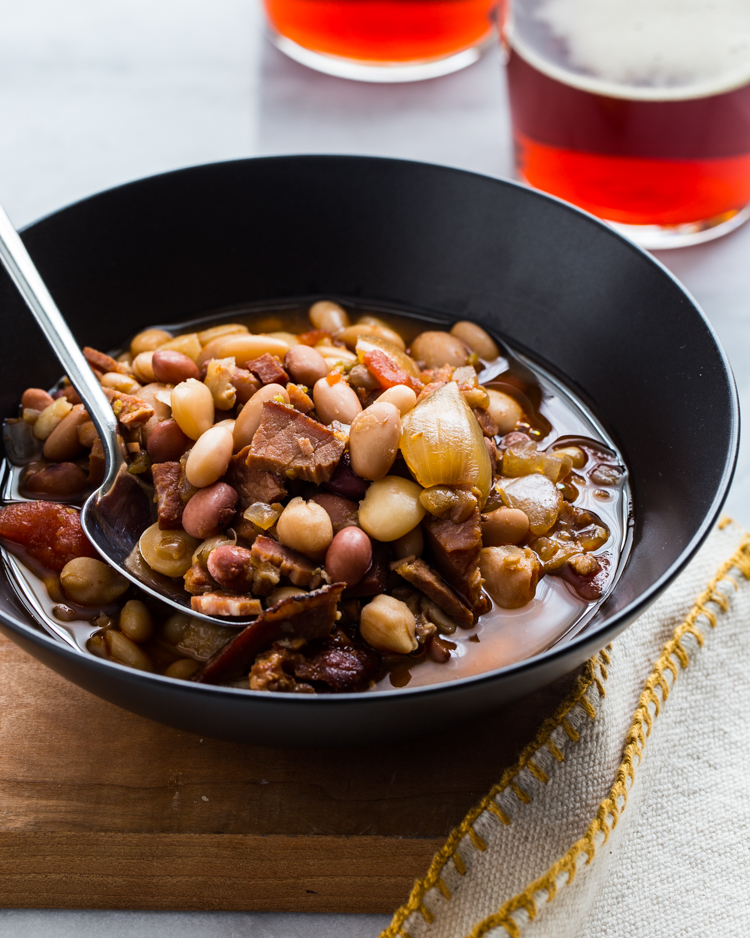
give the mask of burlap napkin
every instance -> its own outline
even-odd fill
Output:
[[[540,730],[516,763],[454,832],[380,938],[446,938],[518,936],[525,938],[616,938],[750,934],[750,539],[737,525],[725,519],[668,592],[628,630],[587,664],[572,695]]]

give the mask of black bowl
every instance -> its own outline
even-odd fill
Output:
[[[38,631],[4,582],[0,583],[0,627],[10,638],[60,674],[97,695],[152,719],[203,735],[272,744],[344,744],[397,739],[464,721],[534,691],[581,664],[644,611],[688,562],[715,522],[733,474],[738,442],[738,402],[728,363],[708,323],[690,296],[654,259],[591,217],[566,204],[514,184],[441,167],[389,160],[345,157],[294,157],[240,161],[192,168],[135,182],[79,202],[25,229],[23,239],[80,343],[108,350],[149,324],[182,321],[222,308],[311,296],[375,300],[453,320],[467,318],[484,324],[566,381],[603,420],[630,464],[635,516],[632,553],[615,591],[583,634],[519,664],[452,683],[376,694],[307,697],[216,688],[147,675],[70,650]],[[15,415],[20,392],[28,385],[51,386],[61,370],[7,278],[1,275],[0,296],[6,347],[0,390],[3,416]]]

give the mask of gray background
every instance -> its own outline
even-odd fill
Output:
[[[502,69],[494,50],[475,66],[455,75],[411,85],[366,85],[320,76],[286,59],[264,40],[259,0],[179,0],[22,0],[2,0],[0,7],[0,199],[18,227],[77,199],[132,179],[192,164],[250,156],[293,153],[348,153],[393,156],[446,164],[498,176],[512,176],[510,135]],[[167,913],[0,910],[0,936],[60,938],[123,938],[150,933],[166,938],[298,938],[314,935],[335,938],[368,938],[387,925],[389,916],[313,916],[236,913]],[[745,413],[750,411],[750,330],[747,298],[750,292],[750,225],[725,238],[699,247],[659,253],[659,257],[689,288],[708,315],[732,361]],[[728,514],[750,528],[750,446],[743,440],[737,474],[727,505]]]

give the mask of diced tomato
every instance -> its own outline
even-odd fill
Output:
[[[330,371],[326,377],[326,380],[329,385],[332,386],[340,382],[342,379],[341,373],[337,371]]]
[[[326,339],[331,339],[331,333],[324,330],[316,329],[304,333],[298,334],[297,339],[301,344],[313,347],[323,340]]]
[[[397,385],[406,385],[417,393],[422,390],[422,383],[399,367],[395,363],[386,353],[378,349],[374,349],[365,353],[364,364],[370,372],[376,379],[384,390]]]
[[[84,533],[81,525],[79,512],[75,509],[60,503],[43,501],[30,501],[0,507],[0,538],[22,546],[30,556],[52,571],[60,572],[69,561],[77,557],[99,557]]]

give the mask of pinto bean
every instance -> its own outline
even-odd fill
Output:
[[[428,369],[435,369],[447,364],[457,368],[466,365],[468,361],[468,350],[461,340],[444,331],[428,331],[420,334],[411,345],[411,357],[425,363]]]
[[[179,461],[180,458],[193,443],[183,432],[176,421],[170,418],[155,424],[148,435],[147,444],[147,452],[153,462]]]
[[[187,533],[196,538],[203,539],[217,535],[219,531],[228,526],[234,516],[238,495],[234,488],[223,482],[215,482],[214,484],[199,491],[190,499],[185,507],[182,520],[183,527]]]
[[[481,359],[485,361],[491,361],[497,358],[500,353],[497,345],[485,330],[475,323],[467,321],[459,321],[450,329],[450,334],[460,340],[474,352]]]
[[[153,367],[153,358],[154,352],[150,351],[146,351],[138,354],[133,361],[132,367],[136,379],[144,384],[155,382],[156,378]]]
[[[250,550],[227,543],[218,546],[208,553],[207,568],[209,573],[223,589],[244,593],[248,591],[252,580],[252,566]]]
[[[52,397],[48,392],[38,388],[29,388],[22,394],[21,405],[23,409],[29,409],[41,411],[55,402]]]
[[[161,349],[154,352],[152,358],[152,367],[154,375],[158,381],[175,385],[190,378],[198,379],[200,375],[198,367],[194,361],[185,354],[179,351]]]
[[[23,487],[28,494],[64,499],[80,495],[88,488],[88,475],[81,467],[71,462],[60,462],[31,472],[23,481]]]
[[[285,368],[295,381],[306,386],[311,387],[328,373],[328,368],[324,358],[317,349],[300,344],[292,347],[286,356],[284,364]]]
[[[372,544],[367,534],[359,528],[351,526],[342,529],[336,534],[327,550],[325,558],[325,569],[333,582],[344,582],[350,587],[356,585],[362,578],[369,568],[372,562]]]
[[[79,439],[78,432],[79,428],[90,419],[83,405],[79,404],[74,407],[53,430],[45,442],[43,451],[45,458],[55,462],[69,461],[74,458],[82,451],[83,447]]]
[[[498,432],[503,435],[512,431],[523,416],[523,411],[519,403],[511,396],[495,389],[488,388],[489,403],[487,410],[490,416],[498,426]]]
[[[388,474],[395,460],[399,447],[401,435],[401,425],[400,412],[394,404],[378,400],[356,416],[351,425],[350,434],[350,456],[352,468],[362,478],[373,481],[381,479]]]
[[[330,425],[335,419],[344,424],[351,424],[362,411],[362,405],[355,391],[342,379],[331,385],[325,377],[315,383],[313,390],[313,397],[318,415],[323,423]]]
[[[78,557],[68,562],[61,571],[60,580],[64,592],[67,598],[78,604],[86,606],[106,606],[116,601],[129,587],[129,581],[108,564],[98,559],[87,557]]]
[[[197,488],[204,488],[220,479],[227,471],[233,450],[233,431],[226,426],[215,425],[204,433],[195,444],[188,455],[185,470],[188,481]]]
[[[238,451],[250,443],[261,421],[263,412],[263,403],[280,397],[285,403],[289,404],[289,395],[285,388],[278,384],[269,384],[259,389],[243,407],[235,422],[233,434],[235,451]]]

